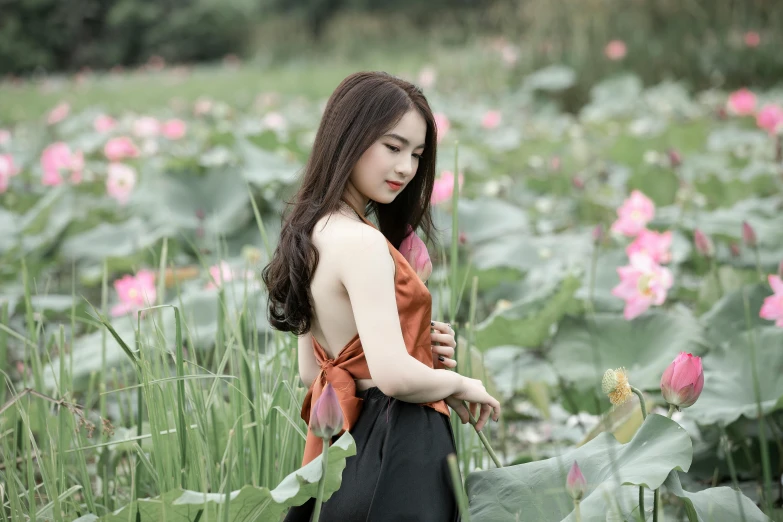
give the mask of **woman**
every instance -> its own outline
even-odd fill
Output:
[[[421,227],[429,239],[433,228],[429,204],[435,176],[436,132],[433,116],[426,100],[417,86],[384,73],[362,72],[347,77],[332,94],[325,109],[294,205],[282,226],[280,241],[263,277],[269,291],[269,322],[275,329],[297,333],[299,374],[308,391],[302,409],[302,417],[308,422],[310,409],[327,383],[331,383],[340,400],[347,428],[355,439],[358,454],[347,459],[340,489],[323,505],[320,520],[346,522],[420,521],[449,522],[459,519],[445,456],[456,451],[447,404],[457,412],[463,424],[469,421],[464,399],[474,414],[480,408],[477,429],[481,429],[490,416],[497,422],[501,410],[498,401],[488,394],[482,382],[445,369],[454,366],[454,333],[449,325],[431,320],[431,295],[420,278],[398,250],[404,238]],[[290,522],[311,520],[314,500],[291,509],[285,520]],[[321,453],[322,441],[308,432],[303,465]],[[375,215],[377,227],[366,215]]]

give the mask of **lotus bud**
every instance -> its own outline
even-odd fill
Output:
[[[610,369],[606,371],[602,379],[602,389],[603,393],[607,394],[611,402],[614,406],[618,406],[624,403],[630,398],[633,393],[627,377],[626,371],[623,367],[614,370]]]
[[[344,417],[337,395],[331,384],[328,382],[321,395],[312,409],[310,418],[309,427],[313,434],[322,439],[330,439],[341,431],[343,427]]]
[[[731,256],[736,258],[740,257],[741,253],[740,246],[736,243],[733,242],[729,245]]]
[[[703,389],[704,379],[701,358],[685,352],[681,352],[667,368],[663,374],[660,385],[664,400],[671,405],[675,406],[679,409],[691,406],[695,403]]]
[[[672,168],[676,168],[682,164],[682,158],[680,153],[675,149],[669,149],[667,153],[670,165]]]
[[[755,248],[757,244],[757,237],[755,231],[751,225],[745,220],[742,225],[742,237],[744,242],[748,247]]]
[[[566,485],[566,489],[573,499],[577,501],[581,500],[585,493],[586,492],[587,484],[586,480],[581,471],[576,461],[575,460],[567,476]]]
[[[604,234],[604,229],[602,225],[598,224],[593,228],[592,233],[592,237],[594,244],[598,244],[603,240]]]
[[[426,281],[430,277],[433,267],[428,252],[427,248],[423,241],[417,235],[410,225],[408,227],[408,234],[402,242],[400,246],[399,250],[422,281]]]
[[[694,234],[694,240],[696,248],[698,252],[706,257],[710,258],[715,254],[714,246],[712,242],[708,236],[703,233],[700,229],[695,229]]]

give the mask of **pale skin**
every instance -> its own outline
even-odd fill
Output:
[[[411,357],[405,346],[397,308],[394,282],[395,265],[385,238],[381,232],[365,224],[352,212],[343,210],[321,218],[312,231],[312,240],[319,253],[319,262],[311,282],[310,293],[314,308],[311,331],[299,337],[298,350],[300,377],[308,388],[320,372],[312,348],[312,337],[316,339],[329,357],[333,358],[358,332],[372,379],[356,379],[357,389],[363,390],[376,386],[386,395],[408,402],[423,403],[444,399],[466,424],[469,414],[461,401],[467,401],[473,415],[481,408],[476,427],[479,431],[490,417],[497,422],[500,414],[500,403],[488,394],[480,380],[465,377],[447,369],[456,367],[454,330],[446,323],[433,320],[431,335],[434,369]],[[417,111],[411,110],[392,128],[365,151],[355,166],[343,195],[356,209],[363,210],[370,200],[388,204],[403,191],[416,172],[425,141],[427,123]],[[386,181],[402,182],[402,188],[393,191]]]

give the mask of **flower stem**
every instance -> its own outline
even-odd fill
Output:
[[[312,522],[318,522],[319,520],[327,475],[328,463],[329,438],[323,438],[322,463],[322,476],[319,482],[313,514]]]
[[[771,491],[772,477],[767,439],[764,413],[761,404],[761,398],[760,383],[757,365],[757,353],[756,332],[752,325],[750,317],[750,307],[747,292],[743,287],[743,300],[746,323],[749,329],[748,336],[750,347],[750,358],[754,395],[756,403],[757,415],[759,430],[760,453],[763,479],[762,489],[764,504],[766,508],[765,512],[772,513],[772,495]]]
[[[753,250],[755,255],[755,259],[757,271],[760,280],[763,282],[765,278],[763,271],[762,271],[760,255],[758,246],[754,245]]]
[[[642,415],[643,419],[646,419],[647,415],[647,413],[646,404],[641,391],[635,387],[631,386],[631,390],[639,399]]]
[[[476,430],[477,435],[478,434],[479,438],[487,451],[490,457],[498,468],[503,467],[491,446],[488,441],[485,434],[480,431]],[[469,417],[471,425],[475,428],[477,421],[475,417],[471,414],[470,410],[466,401],[462,401],[464,406],[468,412]]]
[[[660,488],[656,488],[654,491],[653,517],[653,522],[658,522],[658,515],[660,499]],[[670,420],[676,408],[676,406],[669,404],[669,410],[667,416]]]
[[[654,492],[653,515],[653,522],[658,522],[658,517],[659,501],[660,495],[659,488],[657,488]]]
[[[710,261],[711,263],[711,271],[715,279],[718,291],[719,298],[723,297],[724,293],[724,289],[720,277],[717,264],[713,256]]]
[[[642,416],[643,420],[647,418],[647,413],[646,404],[641,391],[635,387],[631,386],[632,391],[639,399]],[[644,513],[645,509],[644,504],[644,486],[639,486],[639,510],[640,518],[644,521]]]
[[[575,518],[576,522],[581,522],[580,500],[574,500]]]

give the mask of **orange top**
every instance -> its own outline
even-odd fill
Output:
[[[327,383],[331,383],[339,399],[344,417],[343,429],[338,435],[352,428],[357,420],[361,411],[363,401],[356,396],[356,385],[354,379],[367,379],[371,377],[358,332],[340,352],[336,359],[331,360],[313,336],[313,344],[316,360],[321,369],[305,397],[301,411],[301,418],[309,424],[311,411]],[[408,353],[421,362],[432,368],[432,350],[430,329],[432,301],[431,293],[404,257],[387,239],[387,243],[396,266],[395,281],[395,295],[403,336]],[[322,453],[322,439],[316,436],[308,429],[302,465],[307,464]],[[438,401],[424,404],[447,416],[451,414],[443,399]],[[370,221],[359,215],[364,222],[377,229]]]

